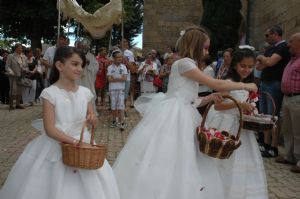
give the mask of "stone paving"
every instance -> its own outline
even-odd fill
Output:
[[[39,133],[30,125],[33,119],[41,118],[41,105],[36,104],[32,107],[28,107],[24,110],[16,110],[8,111],[8,107],[4,105],[0,105],[0,182],[0,187],[2,186],[10,170],[25,147],[27,143],[39,135]],[[267,175],[269,194],[269,199],[300,199],[300,174],[294,174],[289,171],[289,166],[274,163],[274,159],[264,159],[264,163]],[[99,119],[100,121],[96,131],[96,141],[102,143],[107,144],[108,148],[107,160],[112,164],[120,151],[126,142],[126,140],[130,131],[140,119],[139,114],[133,109],[129,109],[128,114],[129,116],[126,121],[126,129],[124,132],[120,132],[118,128],[109,128],[109,113],[106,107],[99,107]]]

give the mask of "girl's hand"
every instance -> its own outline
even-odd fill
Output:
[[[86,121],[90,124],[96,126],[97,122],[98,122],[98,118],[93,114],[88,114],[86,118]]]
[[[214,102],[214,103],[218,104],[216,103],[221,103],[223,100],[222,94],[223,95],[222,93],[213,93],[208,96],[211,102],[212,99]]]
[[[80,144],[80,146],[83,147],[90,147],[90,144],[88,143],[83,142],[81,143]],[[74,146],[79,145],[79,142],[81,141],[78,140],[74,140],[73,145],[76,145]]]
[[[252,105],[249,103],[245,102],[241,102],[239,103],[244,113],[245,112],[252,112],[255,108],[256,107]]]
[[[244,83],[244,88],[245,90],[257,92],[258,89],[255,83],[246,83],[245,85]]]

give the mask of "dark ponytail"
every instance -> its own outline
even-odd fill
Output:
[[[74,53],[79,55],[83,62],[82,65],[83,69],[86,63],[86,59],[84,54],[81,50],[74,47],[66,46],[64,46],[62,47],[57,48],[54,56],[53,65],[50,75],[49,80],[50,84],[54,84],[59,78],[59,72],[55,64],[58,61],[64,63],[66,59],[71,58]]]

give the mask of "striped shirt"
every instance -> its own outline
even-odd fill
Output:
[[[288,64],[285,69],[282,77],[281,88],[283,93],[285,94],[300,93],[300,55],[296,55],[298,56],[293,57]]]

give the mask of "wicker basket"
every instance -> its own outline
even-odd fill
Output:
[[[235,99],[230,96],[225,95],[227,96],[223,96],[223,98],[227,98],[231,100],[235,103],[238,108],[240,115],[240,123],[237,135],[229,134],[228,132],[222,131],[222,135],[225,137],[225,141],[218,138],[215,138],[209,139],[208,135],[204,131],[204,126],[207,115],[210,108],[213,104],[213,102],[209,103],[203,116],[203,120],[202,121],[200,127],[197,128],[197,136],[199,143],[199,148],[201,152],[211,157],[212,157],[220,159],[226,159],[230,157],[234,150],[238,148],[241,144],[241,142],[239,139],[241,131],[241,129],[243,125],[242,115],[242,111],[239,105]]]
[[[78,144],[76,145],[61,143],[62,151],[63,163],[68,166],[83,169],[96,169],[101,168],[104,162],[106,156],[107,150],[106,146],[104,145],[96,145],[94,141],[94,133],[95,129],[94,126],[92,127],[90,143],[89,146],[82,146],[83,140],[84,129],[86,128],[86,124],[85,122],[81,131],[80,140]]]
[[[269,93],[265,92],[260,92],[260,94],[262,94],[266,95],[268,99],[272,102],[273,107],[273,111],[272,115],[265,115],[261,114],[257,115],[244,115],[243,118],[243,124],[244,122],[243,128],[249,130],[257,131],[258,132],[266,130],[271,130],[274,126],[278,118],[275,115],[276,107],[275,102],[273,98]]]

